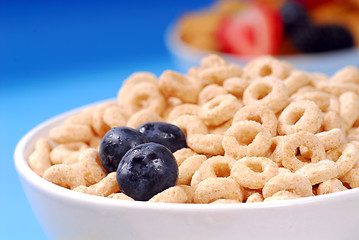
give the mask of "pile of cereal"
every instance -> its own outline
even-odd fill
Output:
[[[186,136],[171,151],[159,144],[148,143],[139,136],[132,137],[141,144],[132,147],[120,161],[120,165],[130,165],[138,172],[143,171],[144,165],[138,165],[144,158],[132,157],[146,145],[147,149],[161,149],[159,155],[167,156],[170,172],[169,180],[158,180],[163,184],[170,183],[158,193],[142,198],[152,202],[185,203],[247,203],[291,199],[331,193],[359,187],[359,69],[353,66],[344,67],[331,77],[318,73],[310,73],[294,69],[289,63],[266,55],[252,60],[243,68],[229,63],[217,55],[208,55],[202,61],[200,66],[191,68],[186,75],[169,70],[164,71],[158,79],[155,75],[145,72],[134,73],[124,83],[118,94],[117,102],[108,102],[84,109],[81,113],[71,116],[49,133],[49,139],[39,139],[29,159],[29,165],[36,173],[52,183],[78,192],[124,200],[135,200],[121,190],[117,169],[104,168],[100,155],[102,142],[118,133],[117,129],[133,131],[141,125],[145,131],[162,128],[156,124],[175,127],[169,133],[153,134],[154,139],[163,134],[181,136],[180,131]],[[147,154],[148,159],[156,159],[151,164],[157,169],[161,169],[162,160],[151,154]],[[135,162],[122,164],[126,156]],[[131,189],[139,190],[143,185]],[[145,176],[155,176],[151,172]],[[109,157],[110,164],[115,160]]]

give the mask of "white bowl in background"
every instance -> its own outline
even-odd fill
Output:
[[[356,48],[314,54],[279,55],[274,57],[283,60],[285,60],[293,64],[296,69],[312,72],[319,72],[331,75],[341,68],[349,65],[353,65],[359,67],[359,47]],[[187,44],[180,39],[178,24],[171,24],[167,29],[165,35],[165,43],[179,71],[185,73],[189,68],[199,65],[202,58],[211,53],[215,53],[220,55],[226,59],[230,63],[241,65],[245,65],[252,58],[249,56],[243,56],[203,50],[193,47]]]
[[[47,136],[50,129],[59,125],[69,116],[80,112],[82,107],[55,117],[37,126],[23,137],[19,142],[14,153],[15,165],[28,200],[48,239],[60,239],[93,240],[97,239],[160,240],[216,240],[221,239],[232,240],[245,239],[268,240],[289,239],[294,240],[343,239],[358,239],[359,233],[359,188],[325,195],[289,200],[272,202],[240,204],[179,204],[126,201],[84,194],[66,189],[46,181],[33,172],[27,163],[27,159],[33,150],[35,142],[38,138]]]

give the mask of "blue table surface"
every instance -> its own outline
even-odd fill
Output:
[[[38,124],[49,118],[68,110],[93,102],[114,97],[125,78],[135,71],[149,71],[158,75],[166,69],[176,69],[164,44],[164,35],[167,25],[185,12],[212,4],[213,0],[203,0],[147,1],[143,0],[123,1],[95,1],[91,0],[85,1],[76,0],[70,1],[36,1],[2,0],[0,4],[0,126],[1,170],[0,213],[0,239],[33,239],[40,240],[46,238],[26,199],[13,164],[13,153],[16,145],[22,136]]]

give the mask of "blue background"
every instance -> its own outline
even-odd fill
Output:
[[[0,1],[0,146],[1,150],[0,181],[0,239],[46,239],[25,197],[13,164],[13,151],[20,138],[38,124],[51,117],[76,107],[100,100],[115,97],[122,82],[127,76],[136,71],[151,71],[158,75],[165,69],[176,69],[164,44],[164,33],[168,24],[187,11],[207,6],[214,2],[210,0],[142,1],[138,0],[128,1],[78,1],[24,1],[14,0]]]

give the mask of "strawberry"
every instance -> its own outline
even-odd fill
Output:
[[[274,55],[278,53],[283,32],[283,24],[282,24],[279,12],[266,6],[256,4],[249,7],[241,12],[237,15],[223,19],[222,23],[219,26],[217,34],[217,38],[222,47],[223,51],[241,55],[251,55],[253,56],[267,54]]]

